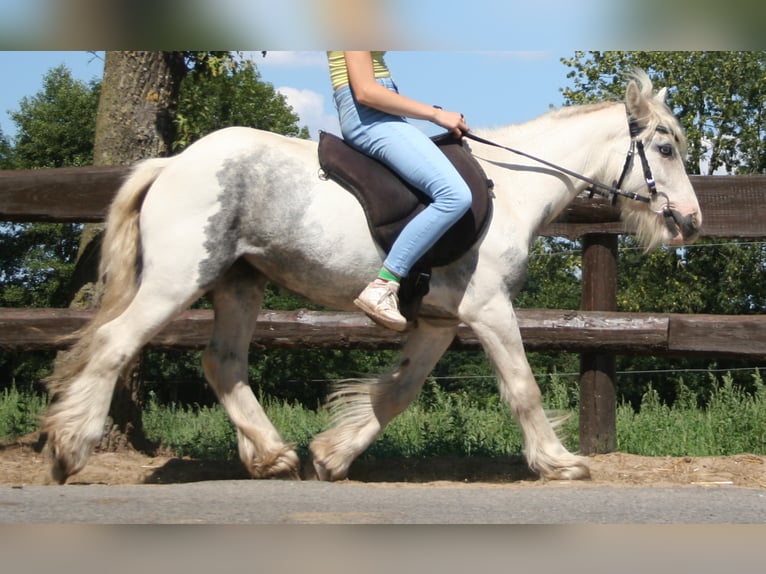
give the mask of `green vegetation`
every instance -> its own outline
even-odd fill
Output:
[[[0,391],[0,440],[6,440],[16,438],[35,431],[38,426],[38,421],[47,405],[47,399],[42,395],[20,391],[14,386]]]
[[[710,456],[746,453],[766,454],[766,388],[760,372],[755,372],[751,392],[738,387],[729,374],[718,378],[709,372],[712,390],[706,396],[698,396],[682,384],[678,388],[678,398],[672,406],[664,403],[652,388],[645,394],[638,411],[624,401],[617,409],[617,451],[646,456]],[[521,454],[522,436],[508,410],[495,396],[479,401],[462,392],[449,393],[430,380],[417,401],[393,422],[363,456],[375,458],[409,457],[424,458],[444,455],[501,457]],[[237,458],[236,433],[220,405],[208,406],[162,405],[153,395],[144,409],[144,425],[149,437],[177,455],[203,459],[233,459]],[[268,415],[285,439],[295,443],[301,456],[307,456],[310,439],[329,425],[329,416],[324,409],[310,409],[296,402],[279,401],[262,395],[261,399]],[[0,440],[9,440],[33,431],[45,405],[44,397],[10,388],[0,393]],[[543,402],[553,416],[568,416],[557,430],[566,447],[572,450],[578,449],[577,389],[553,376]]]
[[[711,376],[712,388],[702,409],[698,407],[699,398],[681,383],[678,393],[679,398],[671,408],[660,400],[657,392],[651,389],[644,395],[639,413],[625,403],[617,409],[617,450],[648,456],[708,456],[727,455],[746,452],[760,454],[766,453],[766,388],[760,374],[756,373],[753,392],[749,393],[734,384],[731,376],[727,374],[720,381]]]

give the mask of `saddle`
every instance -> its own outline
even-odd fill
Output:
[[[341,138],[326,132],[320,132],[318,157],[323,176],[336,182],[353,194],[362,205],[373,239],[387,254],[403,228],[431,202],[430,198],[406,182],[381,162],[354,149]],[[415,265],[410,274],[402,283],[399,293],[401,313],[409,319],[414,319],[422,297],[428,292],[431,268],[449,264],[467,252],[480,237],[491,216],[493,182],[489,180],[481,167],[459,139],[449,132],[432,138],[438,147],[453,164],[471,189],[473,200],[472,208],[440,238],[437,242]]]

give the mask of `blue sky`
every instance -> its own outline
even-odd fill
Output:
[[[551,105],[560,106],[563,101],[560,89],[568,84],[566,77],[568,69],[560,61],[560,57],[570,57],[574,51],[391,51],[386,58],[402,93],[425,102],[463,112],[472,127],[494,127],[530,120],[545,112]],[[286,96],[314,137],[319,129],[338,132],[324,51],[270,51],[264,59],[258,51],[248,55],[255,60],[264,81],[269,82]],[[8,114],[8,110],[18,110],[21,98],[35,95],[42,87],[44,73],[64,63],[76,79],[86,81],[101,77],[103,70],[103,53],[94,54],[80,51],[40,51],[24,52],[0,51],[0,76],[6,79],[0,88],[0,126],[7,137],[15,135],[15,126]],[[420,124],[425,131],[439,130],[426,124]]]

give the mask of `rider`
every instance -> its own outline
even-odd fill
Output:
[[[397,331],[406,330],[406,320],[399,311],[397,295],[401,279],[407,276],[411,268],[445,232],[465,214],[471,205],[471,193],[467,185],[451,163],[424,132],[406,121],[406,117],[431,121],[460,137],[469,129],[462,114],[422,103],[399,94],[385,61],[383,51],[327,51],[329,67],[343,137],[350,145],[385,164],[414,187],[432,198],[432,203],[408,223],[394,243],[376,279],[359,294],[354,303],[377,322]]]

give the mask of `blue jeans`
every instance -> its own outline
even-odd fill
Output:
[[[472,199],[470,189],[451,163],[425,133],[401,117],[391,115],[357,103],[350,88],[347,84],[337,89],[333,95],[339,115],[342,136],[350,145],[384,163],[410,184],[431,198],[432,202],[405,227],[393,245],[384,263],[385,268],[401,277],[407,276],[411,268],[436,242],[443,234],[467,212],[471,205]],[[396,85],[389,77],[376,80],[389,89],[397,91]]]

